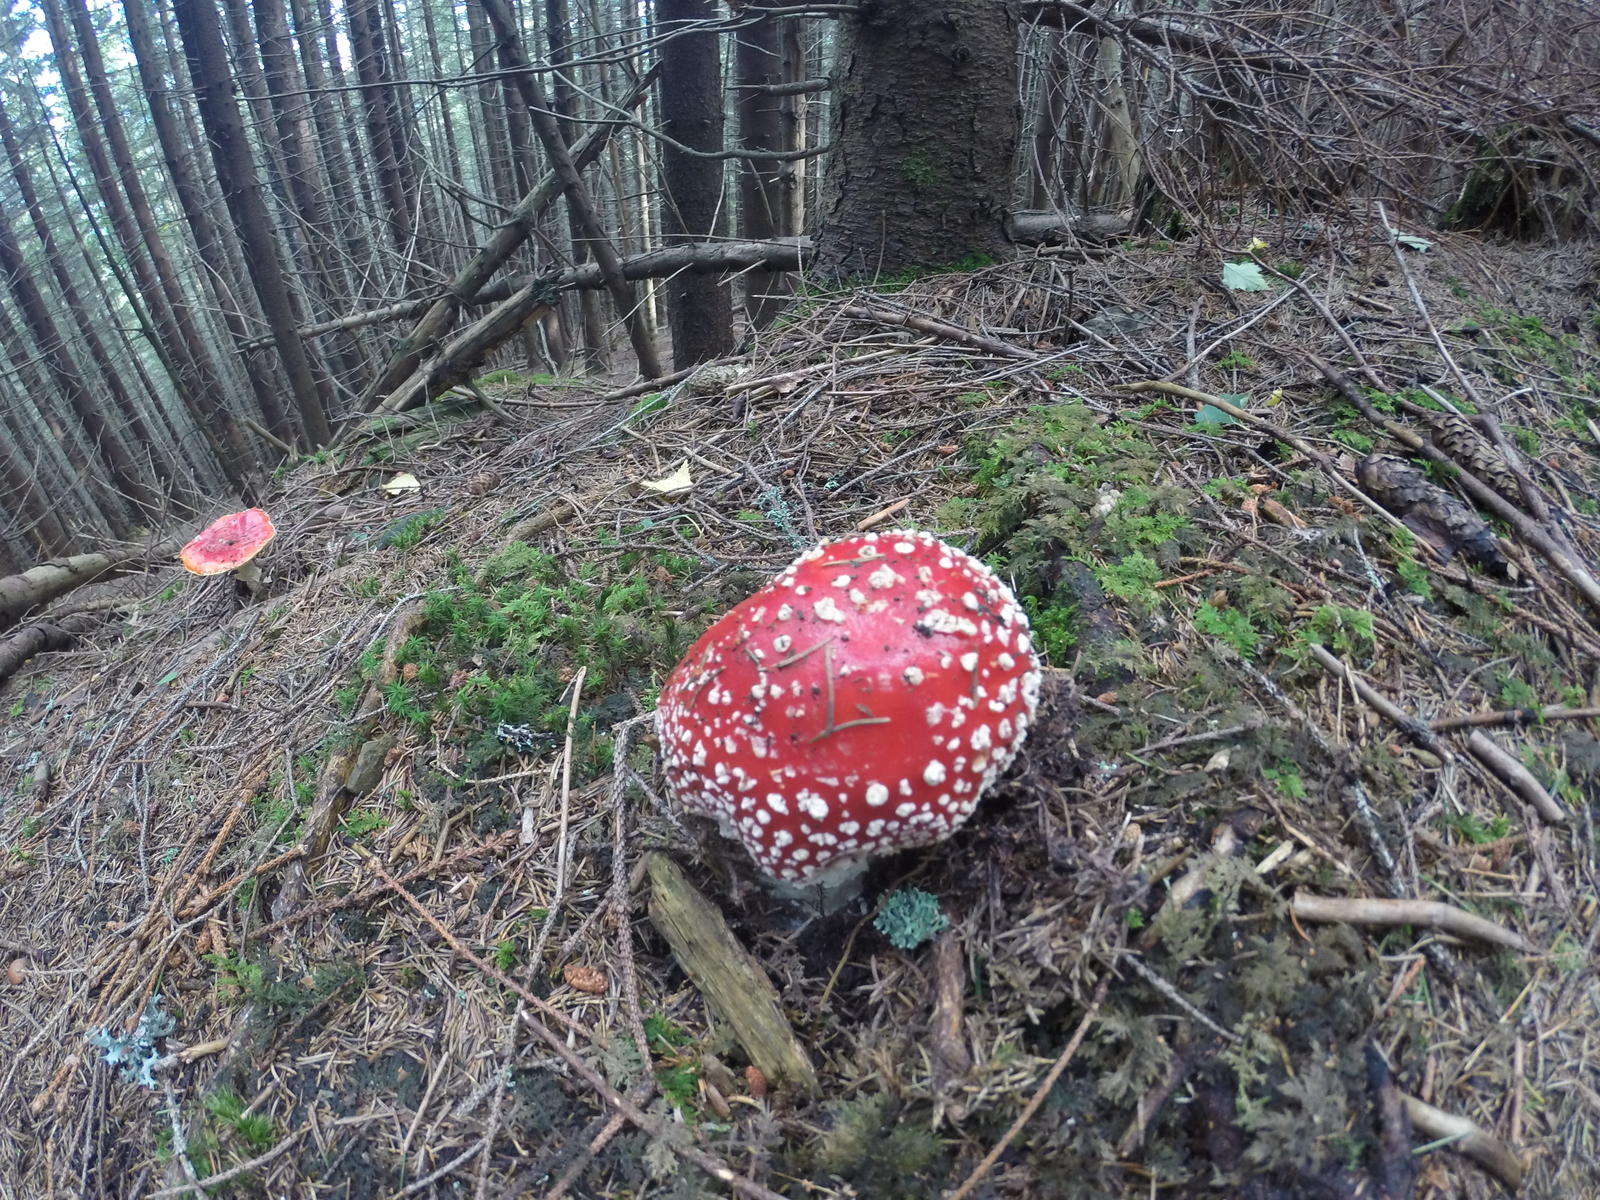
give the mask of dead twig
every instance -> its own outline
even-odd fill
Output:
[[[1528,770],[1513,756],[1501,748],[1482,732],[1475,730],[1468,739],[1468,748],[1480,763],[1531,805],[1546,822],[1557,824],[1567,821],[1567,813]]]
[[[1416,925],[1437,928],[1460,937],[1486,941],[1525,953],[1534,953],[1534,949],[1516,932],[1448,904],[1436,901],[1359,898],[1320,897],[1298,890],[1291,903],[1291,911],[1296,918],[1322,923],[1340,923],[1381,926]]]
[[[1456,1150],[1477,1162],[1514,1192],[1519,1187],[1523,1176],[1523,1165],[1504,1143],[1466,1118],[1444,1111],[1411,1096],[1404,1096],[1405,1108],[1414,1128],[1425,1136],[1450,1142]]]
[[[1037,1088],[1027,1104],[1008,1130],[965,1180],[946,1200],[964,1200],[973,1195],[1005,1151],[1026,1126],[1047,1097],[1078,1050],[1108,992],[1111,976],[1109,971],[1098,984],[1089,1006],[1070,1040]]]

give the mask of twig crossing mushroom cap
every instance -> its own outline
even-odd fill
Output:
[[[668,783],[686,809],[721,820],[725,831],[738,837],[764,872],[782,881],[809,881],[831,863],[940,841],[962,824],[1022,743],[1035,713],[1041,675],[1026,616],[1005,584],[981,562],[924,532],[892,530],[824,543],[805,554],[766,587],[734,608],[700,639],[666,681],[657,714]]]
[[[197,575],[215,575],[238,569],[252,561],[277,533],[268,513],[258,508],[252,508],[222,517],[184,546],[180,556],[183,566]]]

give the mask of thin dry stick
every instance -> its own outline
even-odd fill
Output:
[[[604,1044],[604,1040],[584,1025],[538,997],[514,981],[495,965],[481,958],[463,944],[414,896],[406,890],[385,870],[377,856],[363,846],[352,844],[352,848],[360,855],[367,866],[392,890],[402,897],[431,925],[459,956],[463,957],[487,975],[495,979],[532,1007],[545,1014],[590,1041]]]
[[[977,1166],[959,1188],[949,1196],[946,1200],[965,1200],[975,1192],[981,1183],[1042,1104],[1079,1048],[1108,991],[1111,976],[1109,971],[1101,980],[1083,1017],[1069,1042],[1055,1062],[1023,1110],[1000,1140]]]
[[[280,1142],[263,1154],[222,1172],[202,1180],[197,1180],[149,1193],[144,1200],[162,1200],[212,1188],[223,1184],[257,1170],[285,1154],[296,1145],[307,1129],[303,1127],[290,1133]]]
[[[1418,925],[1437,928],[1453,935],[1486,941],[1531,954],[1534,950],[1518,933],[1445,903],[1433,901],[1368,898],[1322,897],[1298,891],[1292,900],[1291,911],[1297,918],[1315,922],[1381,926]]]
[[[588,667],[584,666],[579,668],[573,680],[572,697],[566,729],[563,767],[556,883],[555,894],[550,906],[552,913],[560,904],[565,892],[569,850],[568,841],[571,787],[571,767],[573,752],[575,722]]]
[[[1547,823],[1558,824],[1566,822],[1567,814],[1542,785],[1514,756],[1504,750],[1483,733],[1476,730],[1469,737],[1468,748],[1476,759],[1536,810]]]

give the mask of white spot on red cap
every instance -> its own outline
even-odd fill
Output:
[[[866,802],[874,807],[883,805],[889,798],[889,789],[883,784],[876,782],[868,783],[866,791]]]
[[[946,768],[942,761],[936,759],[929,761],[922,774],[924,781],[931,786],[935,786],[943,782],[946,777]],[[952,739],[958,746],[960,741]]]
[[[818,620],[843,624],[847,619],[845,614],[841,611],[832,597],[828,596],[816,602],[813,607],[813,613]]]

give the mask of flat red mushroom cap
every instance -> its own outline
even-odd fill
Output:
[[[190,572],[205,576],[220,574],[237,569],[249,563],[275,537],[276,531],[269,514],[260,509],[252,508],[222,517],[184,546],[180,556],[182,563]]]
[[[831,541],[809,551],[766,587],[735,607],[701,638],[670,676],[661,694],[657,717],[669,785],[686,809],[719,819],[766,873],[782,881],[809,882],[832,863],[940,841],[963,823],[1023,742],[1036,710],[1041,674],[1025,615],[1007,586],[981,562],[924,532],[896,531]]]

